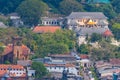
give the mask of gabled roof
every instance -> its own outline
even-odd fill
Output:
[[[103,34],[103,35],[109,37],[107,36],[112,36],[113,35],[110,30],[106,30]]]
[[[112,65],[119,65],[120,67],[120,59],[114,58],[109,60]]]
[[[34,33],[49,33],[47,32],[53,33],[62,28],[59,26],[36,26],[33,30]]]
[[[14,47],[13,48],[13,44],[8,44],[5,48],[3,54],[4,55],[8,54],[12,52]],[[28,54],[30,50],[26,45],[22,44],[21,48],[22,46],[22,54],[24,55],[28,55]]]
[[[86,18],[99,19],[107,19],[107,17],[101,12],[73,12],[66,18],[71,19],[75,19],[73,18],[77,19],[82,18]]]
[[[11,65],[4,64],[0,64],[0,69],[5,69],[6,71],[9,67],[13,69],[22,69],[23,71],[24,67],[20,65],[13,65],[9,64]]]
[[[12,71],[16,71],[16,70],[20,71],[23,70],[21,71],[25,70],[26,69],[22,66],[20,65],[16,65],[8,64],[10,65],[4,64],[0,64],[0,77],[2,77],[6,75],[7,74],[9,74],[8,71],[10,68]],[[17,77],[15,76],[20,77],[25,77],[26,76],[26,72],[24,71],[23,74],[19,75],[16,75],[16,73],[10,73],[10,77]]]

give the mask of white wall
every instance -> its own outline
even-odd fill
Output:
[[[46,67],[49,72],[58,72],[62,73],[64,69],[65,70],[69,70],[69,74],[70,73],[77,75],[77,71],[78,72],[76,68],[74,67],[70,67],[66,68],[62,67]]]
[[[26,73],[26,72],[25,68],[24,70],[19,70],[15,69],[17,70],[11,70],[9,71],[8,69],[7,73],[11,72],[9,73],[12,74],[14,73],[17,77],[20,76],[21,76]]]

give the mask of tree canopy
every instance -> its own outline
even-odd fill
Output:
[[[25,1],[23,0],[0,0],[0,5],[1,3],[0,8],[0,12],[4,14],[8,14],[9,13],[14,12],[19,5],[19,3],[20,5],[22,1]]]
[[[81,4],[80,4],[75,0],[62,0],[64,1],[60,2],[60,4],[59,8],[62,14],[68,15],[72,12],[81,11],[83,11],[83,8]]]
[[[100,41],[102,39],[102,35],[95,33],[94,32],[91,36],[90,41],[93,42]]]
[[[29,26],[37,25],[40,19],[40,18],[48,8],[48,6],[43,2],[39,0],[26,0],[22,2],[17,9],[18,10],[16,10],[21,17],[23,21],[26,25],[31,25]]]
[[[88,54],[89,50],[89,49],[88,45],[84,44],[81,44],[77,49],[77,51],[81,54]]]
[[[115,38],[118,40],[120,40],[120,23],[114,23],[112,26],[112,30]]]
[[[31,68],[35,70],[35,78],[38,79],[42,78],[43,76],[47,75],[48,71],[47,70],[43,64],[39,62],[33,62]]]

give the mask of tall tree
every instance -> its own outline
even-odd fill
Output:
[[[48,8],[48,6],[43,2],[39,0],[26,0],[22,2],[21,5],[20,4],[16,11],[18,12],[25,24],[30,26],[37,25],[40,19],[40,18]]]
[[[60,2],[60,4],[59,8],[62,14],[69,15],[71,12],[76,11],[83,11],[83,8],[81,4],[80,4],[75,0],[62,0],[64,1]]]
[[[32,66],[32,70],[33,69],[36,71],[35,74],[36,79],[39,79],[44,76],[48,73],[47,70],[43,64],[39,62],[33,62],[31,68]]]
[[[88,45],[84,44],[80,44],[82,45],[78,46],[77,51],[82,54],[88,54],[89,50]]]
[[[112,4],[114,8],[117,13],[120,13],[120,0],[112,0]]]
[[[102,40],[102,35],[95,33],[94,32],[91,36],[91,37],[90,41],[93,42],[99,41]]]
[[[114,23],[112,26],[112,31],[114,35],[114,37],[118,40],[120,40],[120,23]]]
[[[19,3],[20,5],[22,1],[25,1],[23,0],[0,0],[0,12],[4,13],[2,14],[7,14],[15,11],[15,10],[19,5]]]
[[[112,5],[110,4],[88,4],[84,6],[84,8],[86,11],[93,12],[103,12],[107,17],[111,19],[111,18],[115,17],[116,14]]]

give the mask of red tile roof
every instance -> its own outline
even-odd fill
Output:
[[[81,54],[80,57],[82,59],[88,59],[89,58],[88,55],[84,54]]]
[[[13,45],[12,44],[8,44],[5,48],[3,54],[5,55],[13,51]]]
[[[120,59],[112,58],[114,59],[111,59],[109,60],[112,65],[116,65],[120,66]]]
[[[4,76],[7,72],[7,71],[0,70],[0,77]]]
[[[20,65],[10,65],[0,64],[0,77],[1,77],[8,73],[8,68],[11,68],[12,70],[16,69],[20,70],[24,70],[24,67]],[[16,77],[16,74],[14,73],[10,73],[11,78],[12,77]],[[25,73],[20,76],[18,77],[25,77],[26,75],[26,73]]]
[[[108,37],[113,35],[110,30],[106,30],[103,34],[103,35]]]
[[[8,44],[5,48],[3,54],[4,55],[11,53],[13,50],[13,44]],[[28,55],[30,49],[25,45],[23,43],[21,47],[22,47],[22,54],[24,55]]]
[[[4,69],[8,69],[9,67],[13,69],[24,69],[24,67],[20,65],[12,65],[0,64],[0,70],[1,68]]]
[[[59,26],[36,26],[33,30],[33,32],[38,33],[47,33],[48,32],[53,33],[62,28]]]

